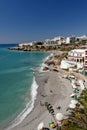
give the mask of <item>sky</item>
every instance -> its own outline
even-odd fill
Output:
[[[57,36],[64,36],[77,35],[75,36],[87,35],[87,0],[0,0],[0,43],[16,43],[34,41],[39,41],[41,40],[50,39]]]

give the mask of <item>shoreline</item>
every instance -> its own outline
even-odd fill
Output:
[[[49,66],[49,70],[45,71],[41,71],[43,67],[44,70],[45,61],[46,61],[52,56],[52,52],[48,57],[46,57],[41,66],[40,71],[36,71],[34,74],[35,80],[38,86],[36,90],[37,94],[35,95],[37,95],[34,101],[34,105],[32,110],[31,111],[25,118],[21,123],[14,127],[10,129],[6,129],[6,128],[3,130],[36,130],[39,124],[39,123],[44,122],[45,126],[49,128],[48,122],[54,121],[54,120],[50,114],[48,112],[44,104],[46,102],[50,103],[53,107],[55,111],[55,113],[62,112],[65,117],[63,118],[67,118],[67,111],[66,111],[69,106],[70,102],[71,102],[71,98],[70,96],[72,93],[73,92],[72,85],[65,77],[64,79],[64,73],[67,74],[69,74],[69,72],[65,72],[58,67],[59,71],[52,71]],[[62,110],[58,111],[57,107],[60,106]],[[79,76],[75,76],[78,77],[79,79]],[[81,79],[81,76],[80,77]]]
[[[36,76],[36,80],[39,85],[38,89],[37,92],[38,90],[37,99],[35,101],[34,108],[32,112],[23,120],[20,124],[10,130],[36,130],[36,128],[41,121],[44,121],[45,124],[48,128],[48,123],[46,122],[50,122],[51,118],[52,118],[50,114],[48,112],[43,104],[47,101],[53,105],[55,109],[59,104],[62,108],[61,112],[65,113],[66,110],[68,105],[70,104],[70,100],[69,96],[72,92],[72,87],[70,87],[70,85],[69,81],[66,81],[68,80],[62,78],[60,73],[55,72],[51,71],[47,71],[49,72],[39,72],[34,76]],[[65,92],[65,91],[67,91],[66,95]],[[65,102],[64,104],[64,100],[66,100]],[[44,81],[47,80],[47,82]],[[52,90],[52,92],[49,91]],[[69,85],[69,89],[68,87]],[[46,119],[45,117],[46,115]],[[56,82],[53,82],[54,81]],[[56,111],[57,113],[57,110]]]
[[[42,63],[41,67],[40,67],[33,72],[33,78],[31,86],[31,101],[26,104],[26,108],[25,108],[20,112],[22,113],[19,113],[11,122],[11,120],[5,124],[3,125],[2,126],[0,130],[3,130],[1,129],[6,130],[11,130],[12,129],[21,123],[22,123],[22,122],[27,116],[28,115],[31,113],[34,108],[34,107],[36,100],[38,92],[37,91],[38,87],[39,87],[36,81],[35,77],[38,77],[36,75],[37,71],[39,74],[41,72],[42,74],[42,70],[44,66],[43,65],[43,64],[47,57],[48,59],[50,55],[49,55],[46,57],[45,58]]]
[[[36,99],[34,101],[34,105],[32,110],[31,111],[25,118],[21,123],[12,128],[8,127],[3,130],[20,130],[20,129],[22,130],[22,126],[24,130],[24,126],[25,126],[25,130],[34,130],[33,125],[32,119],[33,120],[37,119],[35,118],[39,118],[39,116],[38,109],[45,108],[39,111],[41,111],[40,115],[42,115],[46,113],[47,113],[48,116],[49,114],[46,109],[43,105],[47,100],[50,104],[52,101],[52,105],[56,107],[56,106],[60,104],[61,104],[62,107],[62,104],[60,102],[62,98],[63,99],[65,98],[64,93],[65,92],[60,92],[62,93],[63,93],[61,98],[61,93],[57,90],[61,88],[57,88],[57,84],[58,82],[58,85],[61,83],[59,82],[63,83],[65,79],[62,78],[61,73],[52,71],[48,70],[50,71],[38,71],[34,73],[35,79],[38,86],[37,90]],[[53,52],[51,52],[51,54],[47,57],[45,59],[42,64],[43,65],[45,62],[46,61],[51,57],[53,57]],[[55,89],[53,90],[56,92],[53,92],[52,87],[53,81],[55,85]],[[70,90],[66,89],[68,90],[66,91],[70,91],[68,95],[70,95],[72,92],[72,87],[70,87]],[[38,125],[40,122],[37,121],[33,121],[36,122],[35,126],[39,126]],[[68,100],[68,104],[66,105],[69,105],[70,101],[70,99],[66,99]],[[67,80],[65,81],[69,83],[69,86],[72,86],[71,85]],[[57,102],[57,98],[59,98],[58,102],[60,103],[58,104]],[[49,115],[50,119],[49,117],[50,121],[49,119],[50,122],[51,118]],[[42,66],[40,67],[44,68],[44,66]],[[53,93],[50,92],[51,89]],[[34,119],[34,115],[36,115],[36,116]],[[57,79],[59,76],[59,80]],[[32,126],[31,124],[30,126],[31,122],[32,122]],[[66,88],[68,86],[67,84]],[[55,102],[56,104],[53,103]],[[28,125],[25,124],[28,124],[30,125]],[[55,83],[54,81],[55,79]],[[63,89],[65,89],[64,87]],[[38,116],[37,114],[38,112]],[[59,87],[61,86],[58,86]],[[67,107],[66,108],[67,110]],[[14,121],[13,122],[14,124]]]

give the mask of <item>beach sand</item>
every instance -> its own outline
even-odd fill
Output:
[[[65,116],[66,112],[66,108],[67,109],[69,105],[71,100],[70,96],[72,92],[72,88],[70,82],[66,79],[62,78],[62,76],[60,72],[49,71],[47,72],[36,72],[35,74],[35,78],[38,85],[39,85],[38,90],[37,98],[35,102],[34,108],[30,114],[17,126],[16,126],[10,130],[37,130],[37,128],[39,124],[39,123],[43,122],[45,127],[46,127],[50,128],[49,127],[48,123],[52,121],[53,121],[53,117],[49,113],[44,105],[45,102],[49,102],[49,103],[54,106],[53,107],[55,112],[55,114],[59,112],[59,111],[63,113]],[[55,107],[59,107],[57,106],[61,106],[61,109],[59,110]]]

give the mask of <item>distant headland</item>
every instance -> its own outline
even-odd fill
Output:
[[[23,43],[19,43],[16,47],[7,48],[11,50],[15,50],[30,51],[45,51],[58,50],[62,50],[62,51],[66,49],[66,50],[70,50],[79,47],[77,46],[82,46],[86,44],[87,42],[87,36],[85,35],[83,36],[78,36],[80,37],[76,36],[72,36],[68,37],[59,36],[55,37],[52,39],[47,39],[43,41],[35,41]]]

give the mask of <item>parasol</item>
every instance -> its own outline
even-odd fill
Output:
[[[76,107],[74,103],[73,105],[72,103],[68,106],[73,109],[74,108]]]
[[[71,100],[71,104],[77,105],[76,104],[79,102],[75,100]]]
[[[42,121],[38,126],[38,130],[41,130],[43,128],[44,124]]]
[[[60,121],[63,120],[63,114],[61,113],[57,113],[56,115],[56,119]]]

